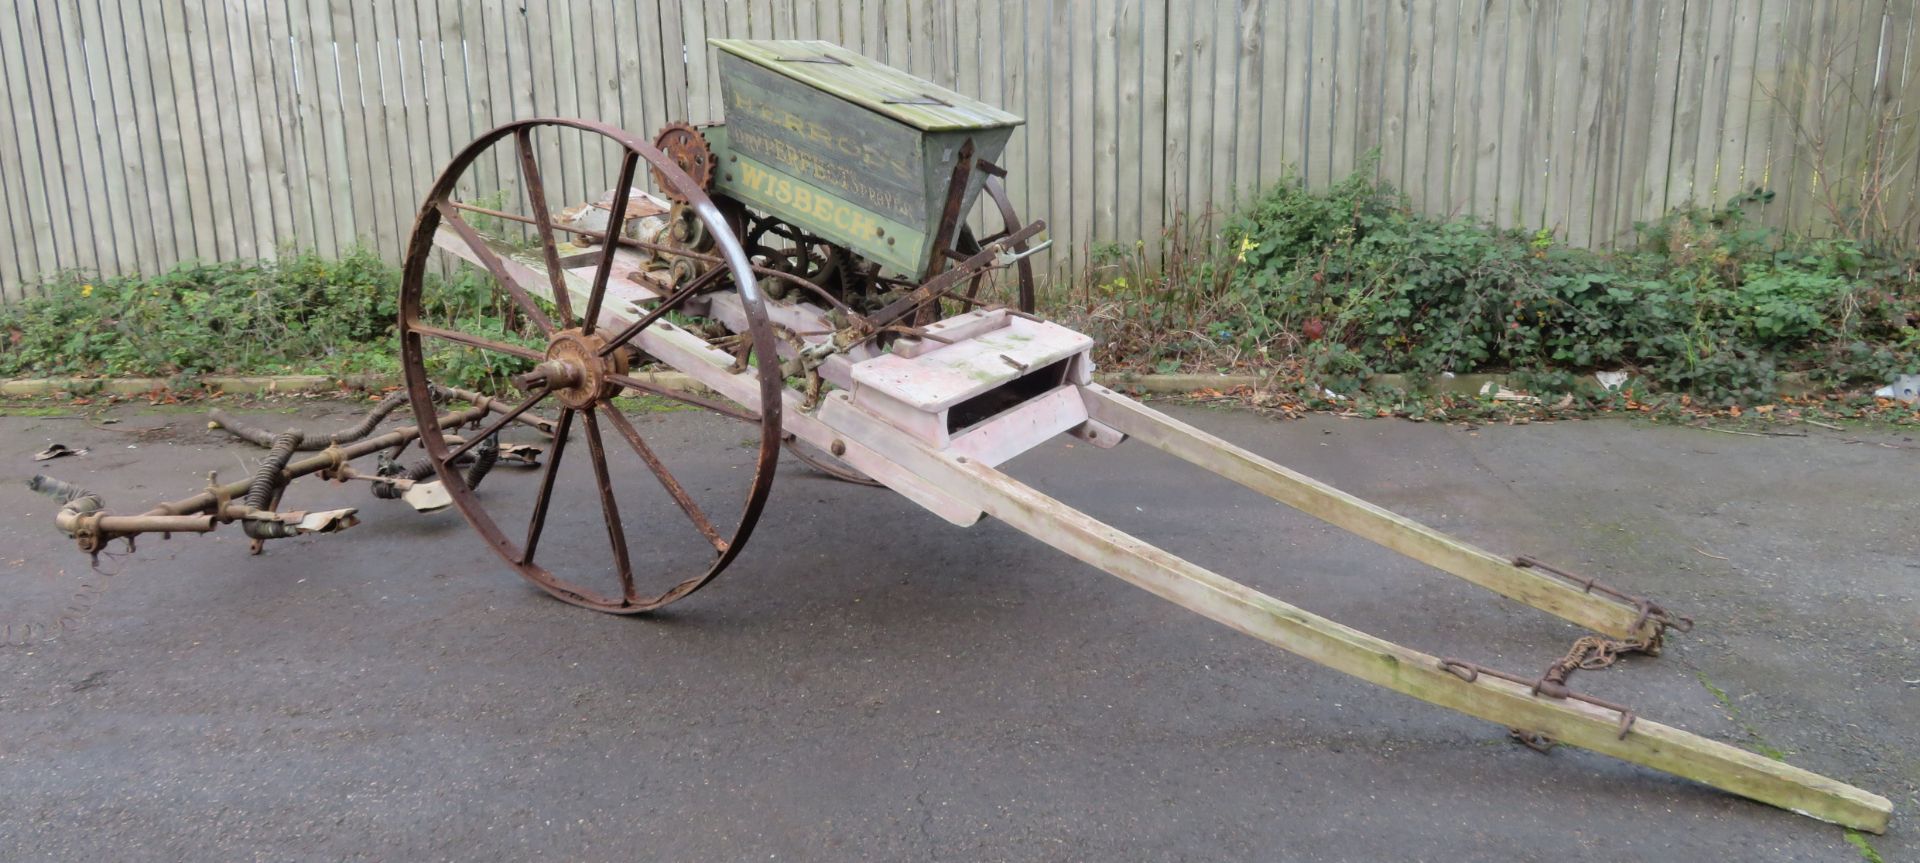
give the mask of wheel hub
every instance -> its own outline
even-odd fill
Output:
[[[557,398],[568,407],[576,409],[588,408],[617,394],[622,387],[608,380],[609,375],[625,375],[628,369],[626,351],[616,350],[606,357],[599,355],[607,341],[599,334],[585,334],[580,328],[554,332],[545,353],[546,359],[536,370],[553,389]]]

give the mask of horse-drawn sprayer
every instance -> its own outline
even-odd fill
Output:
[[[237,523],[258,550],[275,539],[347,529],[359,518],[354,508],[309,513],[281,505],[291,482],[307,475],[360,484],[421,510],[457,509],[498,556],[533,585],[565,602],[619,615],[650,612],[695,593],[741,556],[769,498],[782,452],[847,481],[885,487],[962,528],[989,517],[1172,603],[1340,672],[1508,728],[1525,743],[1579,746],[1847,827],[1883,832],[1892,806],[1883,796],[1648,719],[1631,707],[1581,693],[1570,678],[1623,652],[1658,653],[1665,638],[1693,623],[1649,598],[1533,559],[1492,554],[1310,478],[1094,383],[1091,337],[1034,315],[1032,255],[1046,247],[1045,224],[1018,215],[996,164],[1021,119],[825,42],[716,40],[725,122],[701,127],[676,123],[645,137],[587,119],[531,119],[493,128],[452,159],[426,196],[408,242],[398,317],[405,384],[357,425],[332,432],[261,429],[216,412],[214,422],[268,450],[252,476],[135,514],[114,514],[97,493],[39,476],[34,485],[64,500],[57,525],[87,553],[147,533],[200,533]],[[1130,442],[1156,449],[1434,568],[1592,631],[1540,674],[1516,674],[1392,643],[1302,609],[1190,562],[1084,514],[999,470],[1000,465],[1062,434],[1104,449]],[[714,412],[738,423],[741,433],[670,442],[739,455],[723,472],[675,465],[639,399]],[[484,272],[511,327],[435,315],[436,257],[449,255]],[[555,146],[605,154],[611,192],[565,208],[548,196]],[[502,367],[519,392],[501,397],[443,385],[454,362]],[[591,548],[542,541],[555,521],[593,525]],[[615,487],[641,482],[661,504],[647,511],[623,507]],[[480,481],[517,462],[529,476],[523,484]],[[405,405],[416,424],[379,432],[383,418]],[[487,191],[514,187],[524,208]]]

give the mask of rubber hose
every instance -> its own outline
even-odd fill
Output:
[[[403,465],[391,475],[395,478],[402,478],[415,482],[421,482],[434,475],[435,470],[431,461],[424,457]],[[401,499],[405,492],[392,483],[386,482],[375,482],[372,487],[372,492],[376,498],[391,500]]]
[[[385,397],[355,424],[331,433],[302,432],[302,440],[294,451],[311,452],[323,450],[332,445],[354,443],[370,435],[384,419],[399,407],[409,402],[407,390],[396,390]],[[212,423],[247,441],[262,447],[274,446],[276,435],[259,426],[253,426],[235,418],[220,408],[215,408],[208,414]],[[443,402],[453,396],[452,392],[436,384],[429,384],[431,396],[436,402]]]
[[[77,514],[93,513],[104,509],[104,499],[97,493],[67,482],[43,475],[35,475],[26,483],[30,490],[61,500],[63,504],[62,510]]]
[[[289,430],[273,438],[269,452],[254,473],[245,497],[246,504],[252,509],[265,510],[272,505],[274,494],[284,485],[283,471],[302,442],[303,434],[297,430]]]
[[[493,468],[497,462],[500,451],[500,445],[497,434],[487,436],[474,450],[474,461],[469,466],[465,476],[465,482],[469,489],[475,488]]]
[[[75,534],[69,526],[78,522],[70,522],[67,518],[98,513],[104,509],[103,497],[93,491],[44,475],[35,475],[27,483],[30,490],[62,500],[61,517],[56,523],[63,533],[71,537]]]

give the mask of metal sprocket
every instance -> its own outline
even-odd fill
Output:
[[[697,128],[687,123],[677,121],[666,124],[655,137],[654,146],[675,162],[695,183],[702,191],[711,190],[714,173],[714,154],[709,144]],[[686,204],[688,197],[675,184],[667,182],[657,168],[650,168],[655,183],[670,200]]]

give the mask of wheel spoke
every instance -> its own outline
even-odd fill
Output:
[[[727,543],[691,496],[623,414],[610,406],[606,418],[628,442],[653,473],[667,492],[692,521],[695,527],[718,552],[725,550]]]
[[[539,307],[532,296],[509,275],[499,256],[472,227],[459,216],[457,209],[443,200],[437,206],[443,220],[450,225],[481,261],[495,279],[528,317],[534,321],[543,334],[550,335],[554,329],[551,321]]]
[[[539,496],[529,522],[520,562],[524,565],[531,562],[543,528],[561,460],[571,429],[574,411],[569,408],[563,410],[554,433],[554,445],[542,478]]]
[[[603,444],[594,410],[590,407],[583,412],[590,455],[601,500],[603,513],[624,598],[630,600],[634,598],[633,578],[627,546],[611,484]]]
[[[626,388],[665,398],[708,410],[749,423],[760,423],[760,418],[752,412],[727,404],[711,400],[642,380],[629,375],[610,375],[605,376],[606,380]]]
[[[639,158],[638,154],[629,150],[624,158],[613,193],[601,259],[596,270],[582,327],[584,333],[590,335],[595,331],[614,257],[618,249],[631,199],[631,189]]]
[[[458,331],[416,322],[408,322],[405,327],[412,332],[481,349],[506,354],[538,363],[546,359],[545,354],[535,349],[492,340]]]
[[[486,438],[491,437],[553,392],[551,387],[543,386],[526,400],[505,413],[500,415],[477,433],[469,437],[459,446],[450,452],[444,462],[451,465]]]
[[[543,181],[531,143],[531,129],[523,128],[516,133],[516,145],[527,195],[533,215],[533,221],[539,232],[552,290],[552,297],[561,317],[563,327],[570,328],[574,326],[570,294],[560,262],[555,234],[548,209]]]
[[[668,297],[605,344],[597,353],[602,357],[607,357],[658,319],[679,306],[696,293],[718,279],[726,270],[722,267],[714,267],[690,281],[687,285]]]

